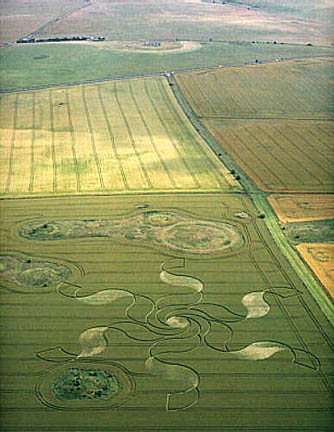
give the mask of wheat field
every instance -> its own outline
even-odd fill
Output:
[[[228,191],[240,189],[238,184],[212,152],[208,150],[206,144],[192,126],[178,105],[166,79],[162,77],[148,78],[17,93],[2,96],[1,131],[3,146],[0,163],[2,175],[0,190],[3,196],[41,196],[76,194],[89,194],[179,191]]]

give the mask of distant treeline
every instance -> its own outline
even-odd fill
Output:
[[[78,36],[74,36],[72,37],[59,37],[40,39],[42,38],[22,38],[17,40],[16,43],[34,43],[53,42],[74,41],[87,41],[85,40],[92,41],[104,41],[106,37],[88,37]]]

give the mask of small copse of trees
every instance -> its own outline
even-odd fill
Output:
[[[42,38],[22,38],[17,40],[16,43],[20,44],[21,43],[35,43],[52,42],[56,42],[77,41],[104,41],[106,37],[97,36],[99,37],[72,36],[70,37],[64,37]]]

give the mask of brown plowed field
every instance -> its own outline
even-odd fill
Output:
[[[319,279],[326,289],[332,298],[334,298],[334,244],[301,244],[296,246],[298,251]]]
[[[333,192],[333,144],[334,140],[333,115],[333,104],[329,86],[332,81],[333,58],[278,62],[270,64],[224,68],[214,70],[177,74],[176,79],[182,92],[197,115],[216,139],[242,169],[257,185],[261,190],[269,192]]]
[[[268,200],[282,223],[300,222],[307,221],[330,219],[334,217],[334,196],[325,194],[323,195],[273,195],[268,196]]]
[[[270,121],[238,120],[210,120],[204,120],[206,126],[220,144],[234,159],[237,163],[252,179],[260,189],[270,192],[332,192],[334,188],[333,181],[333,145],[334,131],[330,122],[274,120]]]

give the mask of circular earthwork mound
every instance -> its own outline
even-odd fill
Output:
[[[169,249],[192,254],[220,254],[243,246],[244,242],[242,234],[238,228],[230,224],[225,223],[205,222],[196,222],[192,223],[185,221],[181,221],[169,227],[164,228],[161,233],[161,245]]]
[[[118,407],[128,400],[134,392],[135,384],[129,372],[123,366],[110,362],[93,362],[87,359],[77,359],[75,360],[70,360],[50,369],[40,377],[36,385],[35,390],[36,395],[41,402],[45,405],[52,408],[67,410],[104,410]]]

